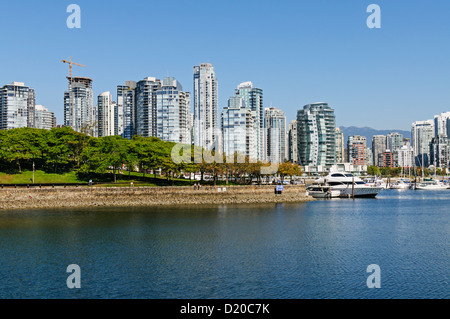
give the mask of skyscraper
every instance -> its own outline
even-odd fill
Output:
[[[403,139],[403,135],[399,133],[395,132],[391,133],[389,133],[386,137],[386,148],[389,149],[393,152],[394,152],[402,147],[403,143],[402,144]]]
[[[156,91],[156,112],[157,116],[156,123],[156,136],[165,141],[170,141],[178,143],[191,144],[190,123],[190,92],[184,92],[180,83],[174,77],[168,77],[163,80],[162,87]]]
[[[353,135],[355,136],[349,136],[348,139],[347,146],[349,162],[353,164],[354,165],[367,165],[365,152],[366,152],[367,147],[367,143],[366,138],[365,136]]]
[[[434,136],[435,129],[434,128],[434,120],[427,120],[425,121],[417,121],[412,124],[412,131],[411,129],[412,137],[412,144],[414,151],[415,161],[415,165],[420,167],[422,166],[427,168],[430,164],[430,144]]]
[[[259,88],[254,88],[252,82],[249,81],[239,84],[233,96],[228,100],[228,108],[238,106],[247,108],[252,111],[254,130],[254,135],[255,141],[254,145],[256,154],[255,159],[264,160],[265,156],[264,129],[264,119],[263,96],[263,90]]]
[[[125,138],[130,139],[136,134],[136,102],[135,98],[136,94],[136,81],[126,81],[124,85],[117,85],[117,102],[115,112],[114,130],[116,135],[120,135]]]
[[[265,154],[264,131],[264,118],[263,95],[263,89],[253,87],[253,83],[249,81],[250,82],[244,82],[239,85],[234,95],[239,95],[243,100],[244,106],[250,108],[253,113],[255,128],[256,131],[255,136],[256,140],[255,144],[257,149],[256,150],[258,160],[264,160]]]
[[[438,115],[437,114],[434,118],[434,131],[435,129],[434,136],[437,137],[441,137],[439,136],[445,137],[449,137],[448,132],[450,131],[448,125],[450,118],[450,112],[445,112]]]
[[[449,139],[441,134],[440,136],[432,138],[430,145],[430,164],[440,168],[448,168],[449,163],[450,159],[450,150]]]
[[[288,158],[290,162],[297,163],[298,161],[298,129],[297,120],[293,120],[289,125],[288,130]]]
[[[42,105],[36,105],[35,108],[35,128],[41,129],[45,129],[49,130],[54,127],[56,127],[56,119],[53,112],[51,112],[46,108]]]
[[[387,149],[386,144],[386,136],[382,135],[374,135],[372,139],[372,145],[373,161],[375,166],[382,167],[383,165],[383,159],[382,155],[379,154],[383,154],[386,150]]]
[[[340,130],[340,128],[336,127],[336,163],[342,163],[346,162],[344,160],[344,135],[343,131]]]
[[[265,109],[265,128],[266,132],[265,136],[266,144],[266,149],[267,153],[266,158],[267,161],[273,163],[282,163],[287,157],[287,148],[286,150],[287,143],[286,118],[284,112],[279,109],[274,107],[270,107]]]
[[[194,66],[193,86],[194,88],[193,96],[194,102],[194,144],[197,146],[203,147],[210,150],[214,148],[214,146],[218,147],[219,140],[218,113],[218,82],[215,73],[214,67],[209,63],[203,63],[198,66]]]
[[[64,95],[64,125],[72,127],[76,131],[85,133],[94,136],[96,129],[96,120],[94,116],[93,89],[92,91],[92,79],[84,77],[67,77],[69,84],[68,90]]]
[[[161,88],[161,81],[153,77],[147,77],[136,84],[136,134],[144,137],[157,136],[157,119],[156,98],[156,94],[157,90]]]
[[[221,115],[221,124],[223,143],[223,152],[228,156],[238,153],[244,156],[248,156],[253,160],[257,160],[256,143],[255,120],[253,112],[242,104],[237,103],[235,99],[230,98],[229,102],[229,106],[224,108]]]
[[[25,127],[35,127],[35,120],[34,116],[35,112],[35,92],[32,88],[25,86],[23,82],[14,82],[8,85],[4,85],[0,90],[0,129],[11,129]]]
[[[410,144],[410,140],[408,138],[404,138],[402,141],[402,146],[398,151],[397,149],[398,166],[404,168],[409,168],[413,167],[414,163],[414,153],[413,149]]]
[[[116,103],[112,101],[112,97],[109,91],[101,93],[98,97],[97,109],[98,117],[98,137],[116,135],[115,130],[115,112],[117,108]]]
[[[334,110],[325,103],[313,103],[305,106],[297,112],[298,136],[298,142],[299,164],[305,166],[309,165],[330,167],[336,163],[336,127]]]

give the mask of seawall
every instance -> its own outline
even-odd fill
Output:
[[[191,187],[82,187],[28,188],[22,189],[8,188],[0,189],[0,210],[19,209],[86,207],[111,206],[160,206],[183,205],[226,204],[263,203],[302,202],[313,200],[312,198],[305,195],[305,185],[285,185],[282,194],[275,194],[275,185],[249,185],[247,186],[202,186],[200,190],[195,190]]]

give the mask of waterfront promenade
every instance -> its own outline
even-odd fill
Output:
[[[306,195],[304,185],[285,185],[282,194],[275,194],[275,185],[247,185],[245,186],[202,186],[199,190],[192,187],[88,187],[32,188],[22,189],[8,188],[0,189],[0,210],[20,209],[60,208],[69,207],[126,206],[157,206],[190,205],[262,203],[295,202],[302,202],[314,200]]]

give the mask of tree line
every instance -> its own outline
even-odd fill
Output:
[[[201,155],[201,162],[194,162],[198,157],[198,152],[203,153],[203,149],[191,146],[191,161],[176,163],[172,160],[172,150],[176,143],[163,141],[155,137],[148,137],[134,136],[130,141],[119,136],[93,137],[75,131],[69,127],[61,127],[48,130],[29,128],[23,128],[0,131],[0,171],[7,173],[20,173],[25,170],[29,171],[33,169],[54,173],[61,173],[75,171],[80,176],[85,177],[90,175],[110,173],[113,181],[117,181],[117,173],[122,172],[139,172],[144,177],[151,172],[155,178],[158,171],[168,179],[173,179],[190,173],[201,174],[201,181],[205,175],[211,176],[214,183],[218,180],[219,176],[226,181],[232,180],[236,183],[251,183],[255,178],[260,184],[265,176],[261,175],[261,167],[271,165],[260,161],[252,162],[248,156],[238,161],[238,154],[234,154],[234,160],[230,162],[225,153],[217,156],[224,156],[218,160],[213,151],[215,160],[206,162]],[[300,166],[289,162],[279,164],[276,174],[282,179],[288,176],[298,176],[302,174]]]

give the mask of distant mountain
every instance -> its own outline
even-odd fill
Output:
[[[386,135],[390,133],[395,132],[402,134],[404,138],[411,138],[411,132],[409,131],[397,130],[378,130],[368,127],[362,127],[362,128],[351,126],[352,127],[348,127],[340,126],[342,127],[338,127],[343,131],[344,135],[344,147],[346,147],[346,144],[349,136],[356,135],[365,136],[367,139],[367,145],[370,149],[372,146],[372,137],[375,135]]]

